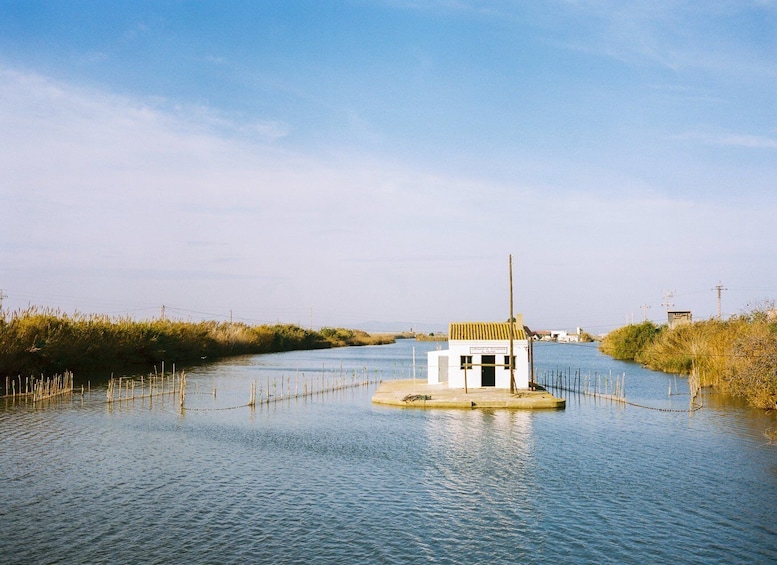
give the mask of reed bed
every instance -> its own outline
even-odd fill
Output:
[[[725,320],[713,319],[680,326],[672,329],[647,322],[638,326],[630,325],[611,332],[603,341],[600,348],[605,353],[620,359],[634,360],[654,370],[690,376],[693,390],[709,387],[747,400],[749,404],[757,408],[773,410],[777,408],[777,321],[773,307],[754,311]]]
[[[438,341],[443,342],[448,340],[448,335],[443,333],[437,334],[428,334],[418,333],[420,334],[415,334],[415,338],[417,341],[432,342]]]
[[[237,355],[326,348],[348,345],[365,345],[391,343],[395,336],[388,335],[372,336],[364,332],[334,328],[324,328],[317,332],[291,324],[261,325],[213,321],[189,322],[168,319],[138,320],[127,317],[112,317],[96,314],[67,314],[59,310],[32,307],[9,314],[0,312],[0,375],[56,374],[66,371],[81,372],[108,372],[116,367],[151,366],[163,359],[173,362],[194,364],[204,360]]]

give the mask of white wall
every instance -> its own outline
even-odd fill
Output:
[[[448,368],[448,359],[449,351],[445,350],[435,350],[427,353],[428,360],[427,363],[427,380],[428,384],[439,384],[448,380],[448,376],[447,372]]]
[[[466,370],[466,380],[467,388],[481,388],[481,366],[483,355],[494,355],[496,365],[504,364],[505,356],[509,356],[509,341],[455,341],[449,341],[449,349],[442,351],[433,351],[428,353],[428,372],[427,376],[429,384],[437,384],[441,382],[439,373],[440,363],[440,357],[447,356],[448,370],[448,387],[453,388],[465,388],[465,372],[461,367],[461,356],[472,356],[473,367]],[[514,376],[517,389],[528,389],[529,381],[528,342],[524,340],[516,340],[512,349],[516,360]],[[496,366],[495,371],[496,388],[510,389],[510,372],[509,367]]]

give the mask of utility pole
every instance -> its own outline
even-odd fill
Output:
[[[510,294],[509,299],[510,315],[509,319],[510,323],[509,327],[510,341],[509,348],[510,382],[510,392],[512,395],[515,391],[514,360],[514,330],[515,323],[513,297],[513,279],[512,256],[510,253],[509,258],[509,278]]]
[[[672,298],[674,294],[674,291],[666,291],[665,296],[665,302],[661,305],[666,307],[667,314],[669,312],[669,308],[673,307],[674,305],[671,301]]]
[[[163,304],[161,307],[161,316],[160,316],[162,321],[165,321],[165,307]]]
[[[2,311],[2,307],[3,299],[8,297],[8,295],[4,293],[3,289],[0,289],[0,311]]]
[[[651,306],[649,305],[641,305],[643,306],[639,307],[643,309],[644,316],[643,321],[646,322],[647,320],[647,309],[651,308]]]
[[[723,287],[723,286],[720,282],[712,289],[717,291],[717,316],[720,320],[722,315],[721,306],[721,301],[722,291],[729,289]],[[1,294],[0,297],[1,299]]]

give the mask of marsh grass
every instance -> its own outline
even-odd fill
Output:
[[[112,317],[96,314],[68,314],[59,310],[31,307],[8,315],[0,315],[0,375],[31,375],[60,373],[67,370],[77,372],[110,371],[117,367],[140,366],[148,367],[163,361],[171,363],[195,363],[202,360],[243,354],[326,348],[340,346],[391,343],[391,336],[371,336],[365,332],[337,329],[308,330],[292,324],[260,325],[213,321],[191,322],[172,320],[138,320],[128,317]]]
[[[625,360],[640,361],[639,357],[642,351],[655,339],[656,335],[661,332],[661,328],[650,322],[645,322],[641,324],[630,324],[610,332],[602,341],[599,347],[602,352],[616,359]]]
[[[680,326],[671,330],[664,326],[658,327],[649,322],[638,326],[629,325],[612,332],[605,337],[600,346],[601,351],[616,358],[636,361],[654,370],[687,375],[693,372],[698,375],[700,384],[745,399],[753,406],[764,409],[775,409],[777,405],[777,323],[765,311],[757,310],[724,321],[715,319]]]

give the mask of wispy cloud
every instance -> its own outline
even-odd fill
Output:
[[[620,303],[647,286],[661,286],[655,271],[682,276],[689,263],[699,270],[711,268],[719,248],[736,249],[737,242],[760,248],[755,226],[775,211],[772,202],[760,202],[757,210],[733,211],[714,202],[682,201],[635,182],[573,169],[539,187],[528,186],[519,176],[507,184],[445,172],[411,169],[383,159],[345,151],[322,154],[293,153],[259,139],[239,135],[208,108],[179,109],[60,82],[29,72],[3,69],[0,84],[0,127],[8,148],[0,154],[0,196],[4,205],[4,220],[0,226],[0,276],[9,295],[40,287],[41,279],[70,296],[81,296],[81,310],[108,303],[177,303],[195,309],[216,307],[269,311],[281,308],[303,317],[311,306],[322,312],[349,311],[366,319],[441,319],[502,316],[503,277],[505,257],[512,251],[520,265],[519,285],[526,299],[519,307],[535,318],[573,308],[581,316],[599,314],[597,301]],[[772,138],[728,135],[723,140],[773,149]],[[564,293],[570,284],[591,293],[591,307],[582,308]],[[739,232],[711,231],[699,245],[698,233],[730,221],[746,224]]]
[[[560,17],[555,25],[566,28],[560,43],[570,48],[590,53],[599,53],[632,65],[642,65],[647,62],[676,72],[699,71],[713,74],[719,79],[726,76],[760,76],[770,80],[777,78],[777,68],[773,56],[773,45],[759,41],[744,27],[732,26],[732,21],[777,21],[777,6],[772,2],[741,2],[737,0],[719,0],[712,2],[638,0],[631,2],[619,2],[615,0],[562,0],[558,2]],[[575,25],[568,29],[561,21]]]
[[[777,149],[777,139],[760,136],[750,135],[727,135],[723,136],[720,136],[712,142],[724,145],[736,146],[749,148],[768,149]]]
[[[777,138],[759,135],[748,134],[720,133],[705,132],[693,131],[673,136],[674,139],[696,142],[708,145],[718,146],[735,147],[750,149],[777,149]]]

